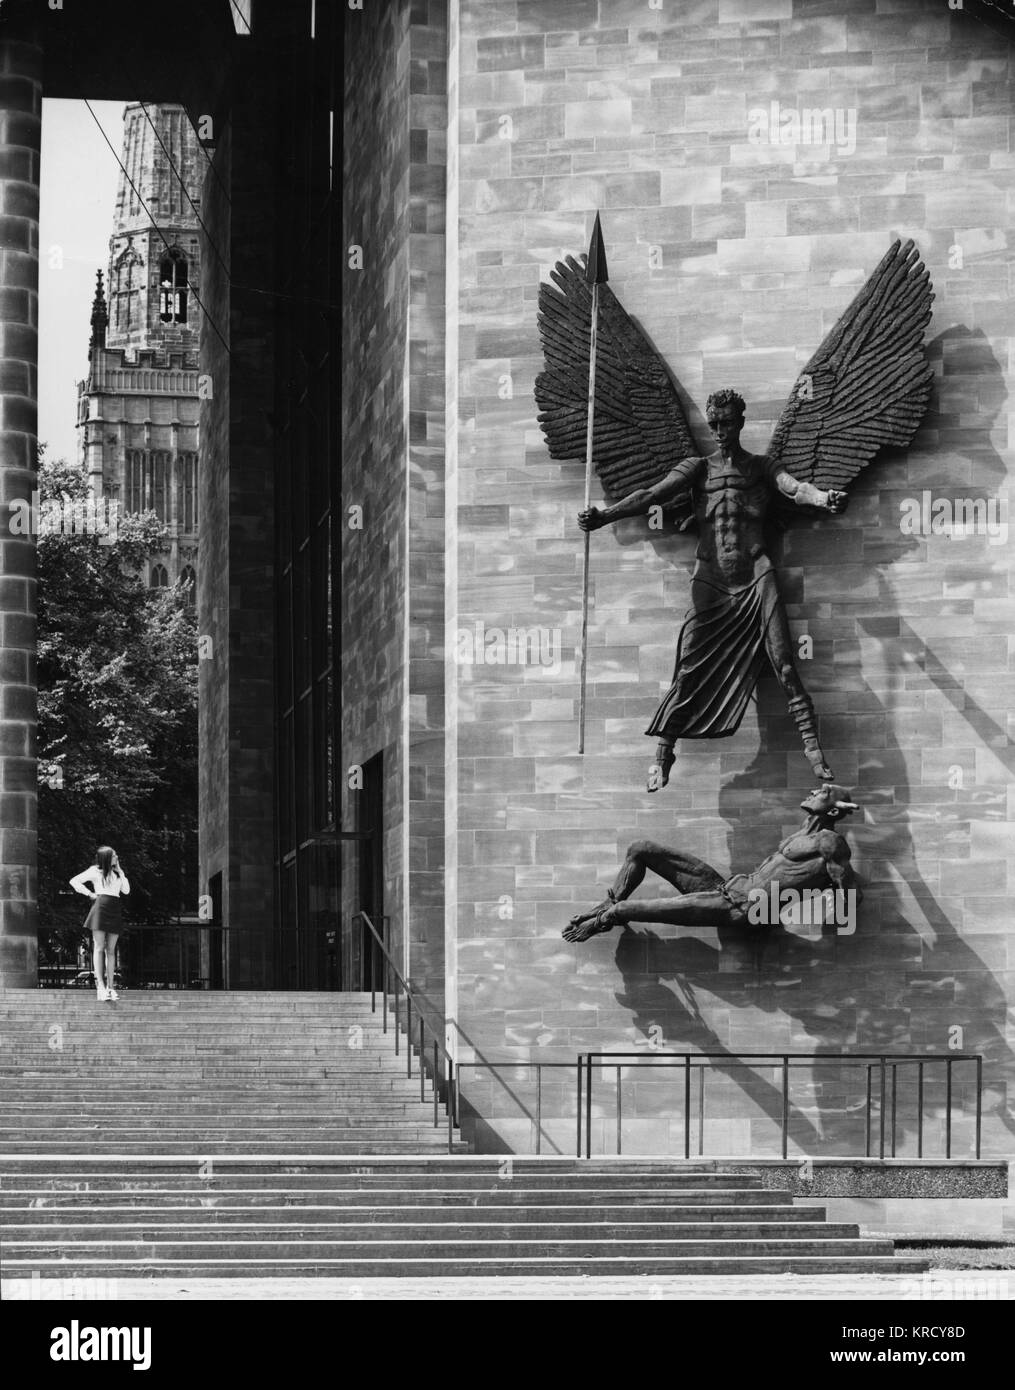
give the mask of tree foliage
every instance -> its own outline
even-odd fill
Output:
[[[143,577],[144,560],[167,542],[166,528],[150,513],[120,517],[108,544],[101,535],[45,530],[38,539],[39,839],[39,924],[45,928],[80,927],[85,900],[67,896],[69,877],[93,861],[96,846],[103,841],[114,845],[132,882],[127,922],[154,924],[176,916],[183,903],[196,904],[196,883],[192,882],[197,806],[197,679],[195,622],[184,591],[177,588],[148,589]],[[83,470],[67,463],[42,461],[39,477],[40,507],[52,499],[84,500],[90,487]]]

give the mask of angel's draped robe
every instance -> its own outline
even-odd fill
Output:
[[[790,638],[773,565],[758,542],[750,543],[749,559],[754,572],[746,583],[733,584],[722,574],[714,556],[714,515],[719,502],[732,491],[741,510],[742,534],[759,533],[771,499],[773,485],[762,466],[745,476],[736,466],[703,459],[692,478],[701,538],[691,585],[691,604],[679,633],[673,681],[645,733],[666,740],[725,737],[736,733],[767,659],[766,643],[771,625],[784,630],[787,645]]]

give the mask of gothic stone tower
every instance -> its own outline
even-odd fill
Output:
[[[96,493],[119,500],[121,511],[154,510],[169,529],[167,548],[149,561],[149,583],[162,585],[185,579],[196,589],[200,252],[199,229],[201,155],[196,135],[182,106],[131,104],[125,108],[122,164],[108,266],[108,304],[100,272],[93,306],[88,378],[78,388],[78,425],[82,460]]]

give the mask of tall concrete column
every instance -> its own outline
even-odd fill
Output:
[[[0,732],[0,985],[33,987],[37,982],[37,830],[36,729],[37,721],[35,536],[11,535],[9,504],[16,499],[30,500],[37,476],[37,413],[39,197],[42,78],[42,48],[36,41],[12,35],[10,21],[0,26],[0,500]]]

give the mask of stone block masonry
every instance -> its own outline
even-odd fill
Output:
[[[444,748],[444,350],[447,45],[446,7],[441,3],[402,4],[351,13],[346,19],[346,241],[362,247],[362,268],[349,267],[345,277],[344,360],[362,359],[364,370],[344,394],[344,505],[362,508],[362,526],[346,529],[343,556],[343,759],[347,770],[384,754],[384,910],[396,948],[417,985],[439,1004],[444,984],[443,842]],[[345,917],[359,906],[355,849],[346,849]],[[343,824],[357,825],[355,778],[346,781]]]
[[[449,611],[458,630],[543,626],[561,635],[562,669],[520,664],[448,666],[449,873],[449,992],[457,995],[461,1055],[572,1060],[579,1049],[740,1051],[967,1051],[984,1055],[984,1152],[1011,1146],[1015,976],[1009,928],[1015,845],[1010,823],[1012,546],[980,535],[903,534],[899,504],[925,489],[1005,499],[1011,466],[1004,403],[1011,386],[1011,284],[1006,212],[1015,196],[1010,45],[967,13],[944,5],[901,14],[803,3],[646,6],[633,0],[463,0],[451,6],[455,42],[448,85],[457,92],[456,297],[449,306],[455,469],[448,497]],[[537,426],[531,386],[541,363],[535,316],[538,286],[560,254],[586,249],[595,210],[601,210],[613,287],[675,372],[702,448],[706,394],[732,384],[748,399],[746,447],[761,452],[794,379],[895,236],[914,237],[931,272],[937,299],[927,335],[936,388],[914,446],[877,462],[853,489],[849,510],[839,519],[796,522],[777,552],[794,635],[814,642],[802,664],[832,766],[864,807],[848,831],[867,894],[855,934],[810,939],[777,929],[759,946],[715,932],[640,927],[570,947],[559,934],[576,908],[599,901],[629,841],[646,837],[681,846],[729,872],[749,869],[798,823],[811,778],[780,695],[768,677],[736,737],[682,745],[669,789],[649,798],[643,786],[652,746],[642,733],[669,677],[693,559],[693,540],[630,521],[594,535],[587,754],[577,757],[574,647],[580,608],[582,465],[550,462]],[[705,1143],[767,1153],[778,1128],[779,1092],[768,1076],[751,1085],[722,1057]],[[830,1089],[815,1070],[813,1089],[793,1094],[792,1147],[838,1153],[855,1140],[847,1085]],[[777,103],[781,114],[831,107],[854,141],[788,145],[750,137],[752,119]],[[631,1102],[629,1134],[676,1146],[681,1135],[656,1123],[674,1108],[658,1085]],[[488,1121],[491,1145],[520,1120],[505,1094]],[[910,1109],[899,1144],[916,1144]]]
[[[37,861],[35,768],[37,705],[35,681],[35,629],[36,595],[34,537],[9,535],[7,503],[30,496],[37,480],[37,427],[38,223],[42,72],[42,50],[31,42],[17,41],[0,31],[0,504],[0,652],[3,662],[0,690],[0,926],[0,980],[9,987],[36,984],[36,869]]]

